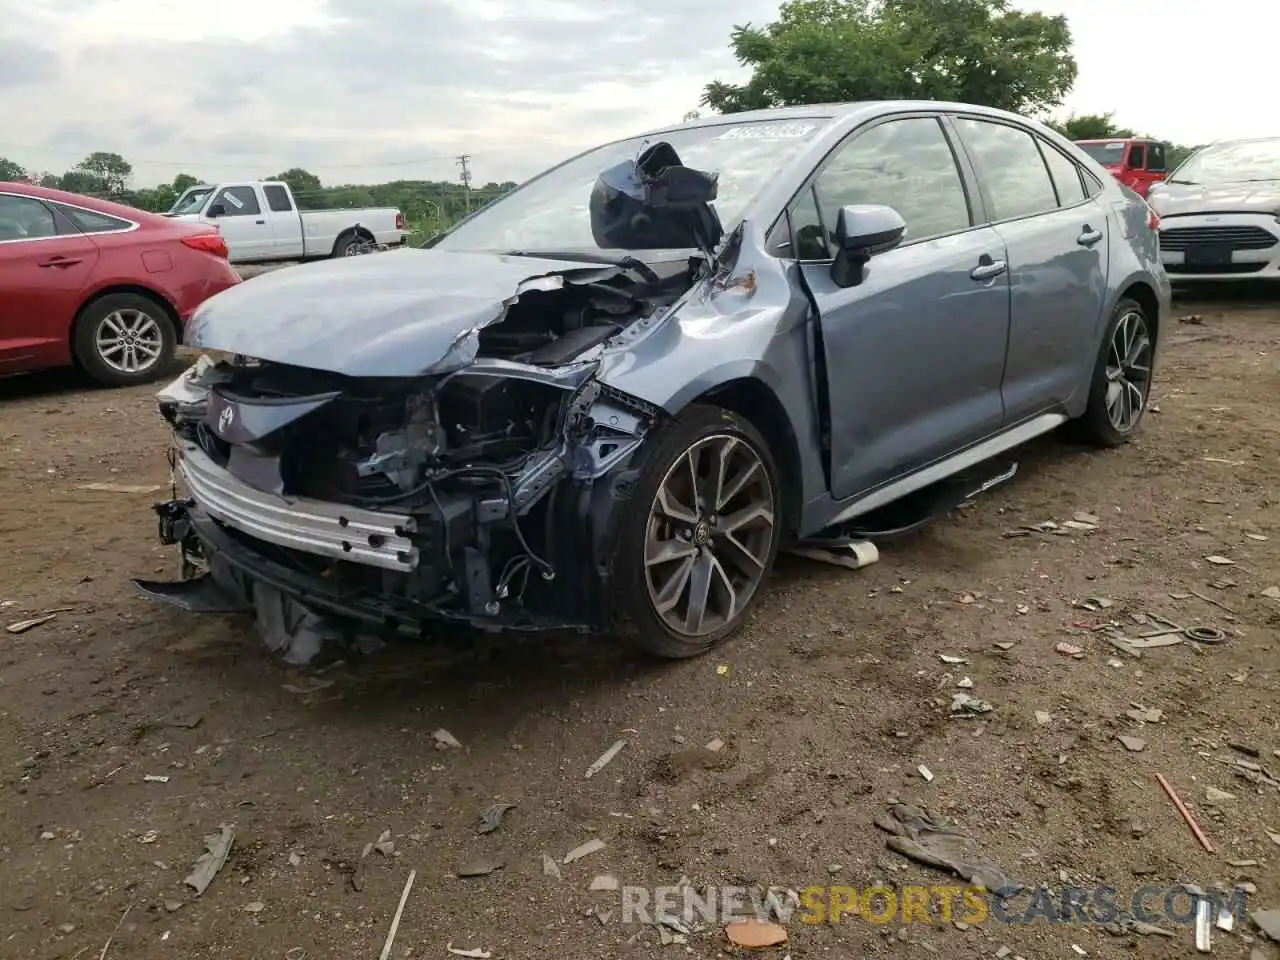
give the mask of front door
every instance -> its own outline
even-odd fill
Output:
[[[96,243],[64,222],[57,220],[51,208],[36,198],[0,193],[0,374],[66,363],[69,358],[70,328],[99,254]]]
[[[1043,139],[1018,126],[987,119],[955,118],[954,125],[975,160],[993,224],[1007,247],[1011,286],[1011,325],[1003,395],[1009,424],[1046,412],[1059,412],[1078,391],[1085,389],[1094,361],[1107,294],[1109,218],[1106,208],[1094,198],[1077,164]]]
[[[225,187],[217,192],[210,205],[210,211],[215,206],[222,207],[222,213],[210,221],[216,225],[228,247],[230,262],[243,262],[271,258],[274,246],[274,235],[254,186],[245,184]]]
[[[1004,421],[1000,390],[1009,326],[1009,277],[1001,237],[976,217],[949,138],[936,116],[891,118],[854,133],[828,160],[792,210],[793,236],[805,278],[816,300],[825,355],[833,496],[841,500],[888,482],[996,432]],[[860,285],[842,288],[830,278],[831,234],[841,205],[878,204],[894,207],[905,219],[908,231],[901,246],[871,258]]]

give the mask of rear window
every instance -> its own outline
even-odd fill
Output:
[[[73,223],[78,229],[85,233],[100,233],[129,230],[134,226],[130,221],[104,214],[62,204],[54,204],[60,213]]]
[[[1120,165],[1123,161],[1128,141],[1107,141],[1091,143],[1077,143],[1077,146],[1098,163],[1104,165]]]

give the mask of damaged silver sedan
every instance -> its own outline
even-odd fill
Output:
[[[135,581],[145,594],[199,612],[253,611],[266,642],[292,662],[308,662],[327,642],[364,647],[450,619],[490,629],[614,629],[663,657],[698,655],[740,627],[782,547],[824,547],[901,532],[1014,474],[1009,450],[1069,420],[1103,446],[1126,441],[1142,419],[1169,292],[1145,205],[1129,198],[1088,157],[1047,129],[994,110],[943,104],[883,103],[801,108],[712,118],[591,150],[530,181],[422,248],[298,267],[256,278],[208,301],[191,321],[189,343],[211,352],[159,394],[159,410],[174,430],[174,498],[156,506],[163,541],[180,546],[180,582]]]

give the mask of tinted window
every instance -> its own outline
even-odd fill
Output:
[[[288,193],[284,187],[279,185],[268,185],[263,187],[267,202],[270,210],[276,212],[288,212],[293,210]]]
[[[1056,188],[1060,205],[1066,208],[1087,198],[1082,186],[1079,169],[1074,162],[1046,143],[1040,142],[1041,150]]]
[[[906,241],[919,240],[968,228],[971,224],[965,189],[951,149],[940,125],[935,118],[912,118],[885,122],[857,135],[838,150],[816,180],[817,195],[828,231],[833,230],[840,206],[854,204],[879,204],[893,207],[907,222]]]
[[[1088,171],[1083,171],[1085,185],[1087,196],[1091,198],[1095,197],[1104,190],[1104,183]]]
[[[821,216],[813,189],[808,189],[798,198],[790,214],[792,235],[796,258],[803,260],[823,260],[832,256],[827,244]]]
[[[1098,163],[1104,166],[1121,164],[1124,154],[1124,150],[1128,141],[1118,140],[1119,141],[1086,142],[1076,143],[1080,148]]]
[[[1145,168],[1146,156],[1146,150],[1145,145],[1140,144],[1136,144],[1131,147],[1128,163],[1129,168],[1141,170]]]
[[[80,230],[85,233],[98,233],[130,229],[134,225],[126,220],[104,214],[68,206],[59,203],[56,208]]]
[[[18,240],[37,239],[57,236],[57,226],[52,210],[43,203],[32,198],[7,195],[0,195],[0,242]]]
[[[1164,144],[1159,143],[1148,144],[1147,170],[1154,172],[1164,172],[1167,168],[1167,163]]]
[[[255,215],[260,213],[260,207],[254,189],[248,186],[236,186],[223,189],[214,200],[214,204],[221,204],[225,209],[225,216]]]
[[[993,219],[1000,220],[1026,216],[1055,209],[1057,205],[1056,192],[1034,138],[1025,131],[1000,123],[962,118],[955,121],[962,136],[975,155],[992,208]]]

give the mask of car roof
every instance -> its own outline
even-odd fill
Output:
[[[916,111],[943,111],[972,113],[1027,122],[1030,118],[987,106],[958,102],[910,100],[878,100],[812,104],[771,108],[706,116],[652,130],[638,136],[653,136],[678,130],[738,123],[777,122],[810,119],[834,122],[856,117],[873,117],[883,114]]]
[[[7,192],[69,205],[111,216],[127,219],[141,223],[154,223],[165,219],[158,215],[122,204],[90,197],[75,193],[21,182],[0,182],[0,192]]]

